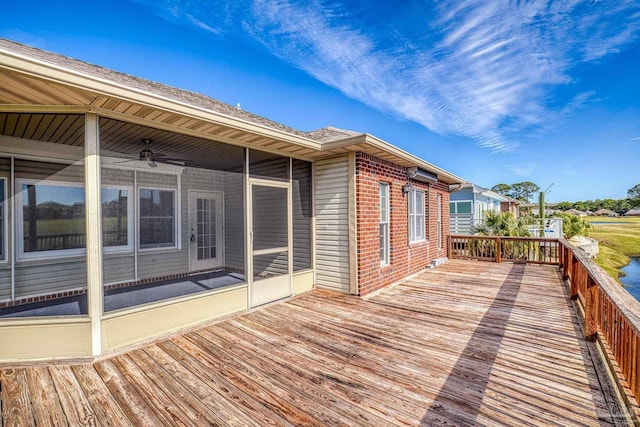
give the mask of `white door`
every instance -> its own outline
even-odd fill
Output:
[[[189,192],[189,205],[190,267],[191,271],[209,270],[223,266],[223,198],[222,193],[208,192]]]
[[[291,268],[291,252],[290,185],[281,183],[272,183],[264,181],[252,180],[250,187],[250,255],[251,305],[256,306],[280,299],[292,295]]]

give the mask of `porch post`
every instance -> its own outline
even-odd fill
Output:
[[[95,113],[86,113],[85,118],[85,139],[84,143],[85,155],[84,161],[85,167],[85,198],[86,220],[86,253],[87,275],[87,295],[88,313],[91,320],[92,355],[97,356],[102,353],[101,344],[101,317],[103,308],[102,293],[103,272],[102,251],[101,190],[100,147],[98,118]]]

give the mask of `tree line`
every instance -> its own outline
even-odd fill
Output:
[[[576,209],[582,211],[589,211],[594,212],[601,209],[605,209],[613,211],[619,214],[623,214],[631,209],[640,208],[640,183],[627,190],[627,198],[623,199],[601,199],[573,202],[566,201],[554,204],[555,209],[564,211],[570,209]],[[519,183],[511,184],[498,184],[493,186],[491,190],[497,193],[520,200],[522,202],[529,203],[534,195],[541,189],[534,183],[527,181]]]

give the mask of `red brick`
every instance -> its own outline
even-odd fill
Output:
[[[415,181],[410,181],[413,187],[425,191],[425,219],[426,241],[409,244],[408,229],[408,196],[402,195],[402,186],[407,183],[406,168],[365,153],[357,152],[356,157],[356,203],[358,274],[358,294],[363,295],[373,292],[425,268],[433,259],[447,256],[447,247],[446,242],[449,231],[449,188],[445,183],[426,184]],[[380,266],[379,257],[379,182],[389,182],[390,192],[390,264],[386,266]],[[436,223],[436,194],[442,194],[442,248],[438,250],[436,239],[437,234]]]

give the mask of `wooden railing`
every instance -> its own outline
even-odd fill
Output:
[[[561,268],[563,277],[568,285],[571,298],[578,300],[584,313],[584,335],[587,340],[600,342],[606,357],[620,388],[637,421],[640,414],[640,303],[581,250],[562,239],[526,238],[482,236],[449,236],[449,258],[475,259],[487,261],[504,262],[520,262],[557,265]]]
[[[584,311],[584,332],[585,338],[592,341],[599,340],[608,358],[616,361],[612,368],[626,399],[632,400],[637,417],[640,413],[640,344],[640,303],[617,282],[582,251],[561,239],[561,266],[564,279],[569,283],[569,291],[572,299],[578,299]]]
[[[451,258],[474,259],[499,262],[507,261],[559,265],[560,245],[558,239],[554,239],[523,237],[470,236],[449,236],[449,252]]]

